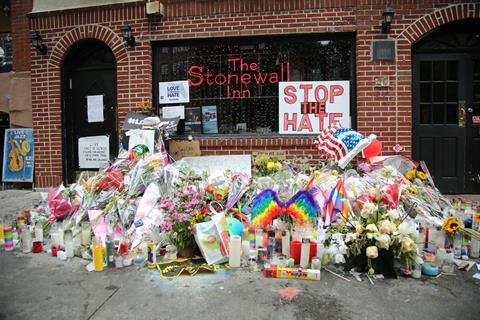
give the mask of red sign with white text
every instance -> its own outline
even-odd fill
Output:
[[[279,134],[317,134],[327,127],[331,124],[338,121],[344,127],[350,128],[350,102],[349,81],[300,81],[296,82],[279,82]]]

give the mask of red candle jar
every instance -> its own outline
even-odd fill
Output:
[[[295,265],[297,265],[300,263],[301,249],[301,245],[302,245],[301,241],[296,240],[291,242],[290,253],[292,259],[293,257]],[[312,259],[315,255],[316,257],[317,246],[316,242],[312,241],[310,241],[310,246],[309,261],[310,263]]]
[[[57,256],[57,252],[61,249],[60,246],[53,246],[51,250],[51,254],[54,258],[55,257]]]
[[[43,252],[43,246],[42,241],[36,241],[38,240],[34,241],[33,240],[33,245],[32,252],[35,253],[39,253]]]

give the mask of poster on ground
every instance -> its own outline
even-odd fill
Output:
[[[83,169],[93,169],[104,168],[108,165],[109,161],[109,136],[90,136],[88,137],[83,137],[78,139],[78,149],[79,167]]]
[[[279,82],[279,134],[318,134],[325,128],[338,121],[344,127],[351,127],[350,114],[350,100],[349,81],[297,81],[293,82]]]
[[[5,134],[4,147],[2,180],[5,182],[33,182],[34,160],[34,146],[33,129],[6,129]]]

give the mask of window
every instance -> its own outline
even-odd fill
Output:
[[[154,44],[153,51],[154,62],[153,71],[154,105],[158,107],[160,115],[163,107],[172,105],[159,104],[158,99],[159,82],[190,80],[190,102],[185,104],[185,132],[198,134],[202,133],[237,134],[269,134],[278,132],[278,81],[306,81],[349,80],[351,87],[351,96],[354,96],[355,63],[354,50],[354,36],[349,34],[332,36],[319,35],[297,36],[282,36],[195,40],[176,42],[162,42]]]

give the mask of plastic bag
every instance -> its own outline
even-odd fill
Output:
[[[217,214],[212,217],[212,220],[206,222],[195,224],[195,230],[194,234],[195,240],[202,253],[203,256],[209,265],[223,263],[228,261],[228,233],[225,215],[223,212]]]

